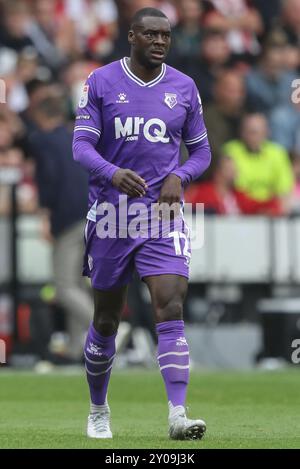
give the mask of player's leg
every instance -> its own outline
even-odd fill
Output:
[[[158,338],[158,360],[160,368],[165,384],[169,402],[174,406],[185,406],[186,395],[189,376],[189,351],[184,332],[183,311],[183,304],[187,289],[187,279],[177,275],[158,275],[144,278],[150,292],[154,311]]]
[[[90,326],[87,337],[84,351],[87,380],[89,385],[91,402],[90,407],[90,414],[88,420],[88,436],[96,438],[111,438],[112,436],[110,429],[110,411],[107,400],[107,391],[112,367],[115,354],[115,340],[123,308],[125,304],[127,292],[127,286],[107,291],[103,291],[94,289],[94,318],[93,322]]]
[[[184,336],[183,305],[188,286],[189,266],[189,237],[184,232],[184,225],[178,222],[178,230],[162,232],[161,237],[150,239],[143,244],[135,255],[135,264],[140,276],[148,286],[152,300],[156,323],[156,330],[158,337],[158,355],[160,368],[165,382],[169,403],[173,406],[184,406],[189,375],[189,350]]]
[[[100,406],[105,403],[109,379],[115,353],[115,340],[119,324],[122,311],[126,300],[127,286],[109,291],[102,291],[94,289],[94,301],[95,305],[93,322],[90,326],[87,337],[84,351],[88,381],[90,386],[92,404]]]
[[[88,435],[100,438],[112,437],[109,428],[109,409],[106,398],[110,375],[115,353],[115,340],[122,311],[127,297],[127,285],[131,281],[134,265],[133,259],[134,241],[129,243],[127,239],[122,239],[106,237],[102,238],[97,231],[97,223],[89,221],[85,232],[85,240],[86,246],[83,273],[90,277],[94,295],[94,318],[88,332],[85,347],[85,363],[91,398],[91,413],[89,418]]]
[[[161,275],[145,277],[144,280],[148,286],[151,296],[155,316],[158,339],[158,359],[159,365],[165,384],[169,405],[169,433],[171,438],[176,439],[197,439],[202,437],[206,428],[205,423],[201,420],[193,420],[187,419],[185,412],[185,405],[188,382],[189,382],[189,348],[185,337],[183,315],[183,304],[187,292],[188,284],[187,278],[179,275],[166,275]]]

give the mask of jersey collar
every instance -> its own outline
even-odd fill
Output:
[[[135,75],[129,68],[127,62],[127,57],[124,57],[124,58],[120,60],[121,65],[123,69],[123,70],[128,77],[140,86],[145,87],[152,87],[154,86],[162,80],[165,75],[166,71],[166,67],[165,63],[162,64],[162,68],[160,74],[153,80],[149,82],[145,82]]]

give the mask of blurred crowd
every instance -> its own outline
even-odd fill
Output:
[[[206,214],[288,216],[300,214],[300,0],[0,0],[0,216],[11,213],[12,193],[8,175],[15,171],[19,176],[17,187],[17,201],[19,213],[38,214],[41,221],[41,235],[52,243],[54,276],[57,302],[67,312],[65,328],[69,333],[68,356],[80,361],[85,332],[91,320],[93,305],[91,293],[80,276],[83,251],[82,234],[84,229],[87,203],[87,175],[72,158],[72,136],[75,113],[86,78],[92,70],[129,54],[127,36],[130,20],[137,9],[150,6],[161,9],[169,18],[172,26],[172,46],[166,63],[191,76],[198,86],[203,103],[204,115],[212,151],[212,164],[208,171],[186,190],[185,199],[194,205],[204,202]],[[188,155],[183,147],[183,159]],[[133,304],[133,311],[140,308]]]
[[[167,62],[192,77],[198,86],[204,106],[204,115],[213,155],[211,167],[204,176],[186,190],[186,202],[204,203],[207,214],[264,214],[274,216],[300,214],[300,0],[30,0],[0,0],[0,77],[5,86],[6,103],[0,103],[0,168],[15,167],[21,169],[22,177],[18,186],[19,210],[23,213],[41,213],[45,219],[44,236],[50,238],[61,233],[67,226],[61,225],[62,213],[49,223],[49,214],[56,207],[61,184],[55,168],[59,162],[51,163],[52,154],[58,155],[71,141],[74,114],[85,79],[93,69],[129,54],[127,39],[130,18],[137,9],[147,6],[157,7],[167,15],[173,27],[172,46]],[[0,215],[10,212],[10,189],[0,177]],[[83,211],[79,203],[77,214],[71,214],[66,224],[82,220]],[[79,174],[67,172],[69,179],[79,180]]]

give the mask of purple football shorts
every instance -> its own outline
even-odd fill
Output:
[[[136,269],[141,279],[146,277],[167,274],[175,274],[189,278],[189,265],[191,254],[189,230],[187,226],[183,221],[180,225],[180,231],[177,226],[172,232],[172,226],[166,235],[158,237],[149,237],[145,238],[139,237],[135,239],[130,237],[124,238],[102,238],[97,235],[97,223],[89,220],[88,219],[85,231],[85,250],[83,271],[83,275],[91,278],[91,283],[93,288],[101,290],[106,290],[115,289],[130,283],[135,269]]]

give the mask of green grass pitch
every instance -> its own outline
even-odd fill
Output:
[[[117,371],[113,373],[110,385],[110,402],[112,417],[113,440],[88,440],[85,435],[86,420],[88,409],[88,394],[84,374],[62,374],[36,375],[32,373],[14,373],[1,369],[0,374],[0,448],[104,448],[108,449],[135,448],[163,449],[174,448],[300,448],[300,421],[299,417],[300,401],[300,376],[298,368],[273,372],[192,372],[187,402],[190,417],[203,417],[207,423],[207,432],[204,440],[184,442],[170,441],[167,436],[167,412],[164,388],[158,372],[150,371]]]

